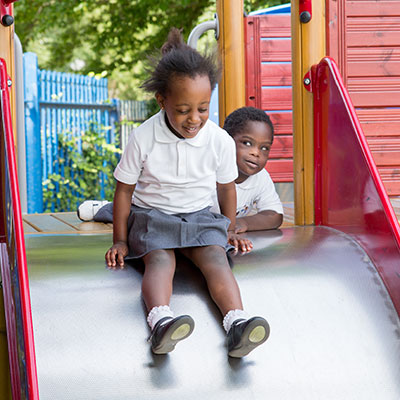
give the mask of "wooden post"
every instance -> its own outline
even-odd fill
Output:
[[[244,46],[244,21],[243,0],[217,0],[217,11],[219,26],[219,37],[218,42],[220,58],[222,65],[222,76],[218,87],[219,97],[219,120],[221,126],[227,115],[236,109],[245,106],[245,99]]]
[[[325,2],[321,0],[312,0],[312,19],[307,23],[300,22],[299,11],[299,0],[291,0],[292,48],[292,75],[293,97],[293,134],[294,146],[293,150],[294,164],[294,185],[295,225],[309,225],[314,224],[314,166],[313,113],[313,95],[304,86],[303,80],[305,75],[310,69],[313,64],[317,64],[325,55],[326,40],[325,35]]]

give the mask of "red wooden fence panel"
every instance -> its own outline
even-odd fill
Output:
[[[292,126],[291,51],[291,31],[289,14],[272,14],[245,17],[246,101],[246,105],[255,107],[265,110],[270,116],[275,128],[275,137],[267,167],[268,171],[275,182],[293,182],[293,149]]]
[[[400,2],[383,0],[326,0],[327,8],[327,54],[336,60],[364,131],[374,159],[382,178],[388,194],[392,196],[400,196]]]

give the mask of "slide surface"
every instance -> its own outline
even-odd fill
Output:
[[[179,344],[173,352],[165,356],[153,356],[146,340],[149,335],[141,293],[142,264],[133,264],[120,271],[106,270],[103,256],[111,241],[111,235],[66,236],[31,236],[26,239],[40,398],[44,400],[195,399],[243,399],[312,400],[363,399],[398,400],[400,396],[400,320],[386,289],[368,256],[350,236],[328,227],[294,227],[275,231],[250,234],[256,249],[248,255],[234,257],[233,271],[239,282],[245,307],[250,314],[266,316],[271,326],[271,336],[267,342],[242,360],[228,359],[225,346],[225,335],[221,325],[221,316],[208,295],[204,280],[195,267],[179,258],[171,306],[176,314],[187,313],[194,318],[196,325],[193,335]]]

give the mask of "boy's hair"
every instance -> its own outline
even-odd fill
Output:
[[[216,65],[214,55],[202,55],[184,42],[181,32],[176,28],[172,28],[169,33],[167,40],[161,48],[161,56],[151,57],[150,60],[151,64],[156,66],[153,70],[147,69],[151,76],[140,86],[147,91],[153,93],[158,93],[165,97],[169,90],[172,78],[181,77],[187,77],[194,78],[198,76],[208,76],[210,81],[211,89],[214,89],[219,78],[220,70]]]
[[[243,107],[238,109],[237,109],[228,115],[225,119],[223,129],[225,130],[233,137],[238,133],[243,132],[248,122],[252,121],[263,122],[267,124],[270,128],[272,133],[272,142],[274,138],[274,128],[269,116],[263,111],[257,108],[253,107]]]

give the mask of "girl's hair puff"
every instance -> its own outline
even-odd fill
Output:
[[[265,112],[257,108],[253,107],[244,107],[237,109],[228,115],[225,120],[223,128],[225,130],[233,137],[237,134],[243,132],[249,121],[264,122],[270,127],[272,135],[272,142],[274,137],[274,128],[270,118]]]
[[[150,77],[140,86],[150,93],[165,95],[169,92],[172,78],[189,77],[193,79],[198,76],[208,76],[212,90],[214,89],[219,78],[220,70],[216,64],[214,54],[203,55],[185,43],[181,33],[177,28],[172,28],[169,33],[167,40],[163,45],[161,49],[161,55],[150,58],[150,65],[157,65],[153,70],[148,70]]]

